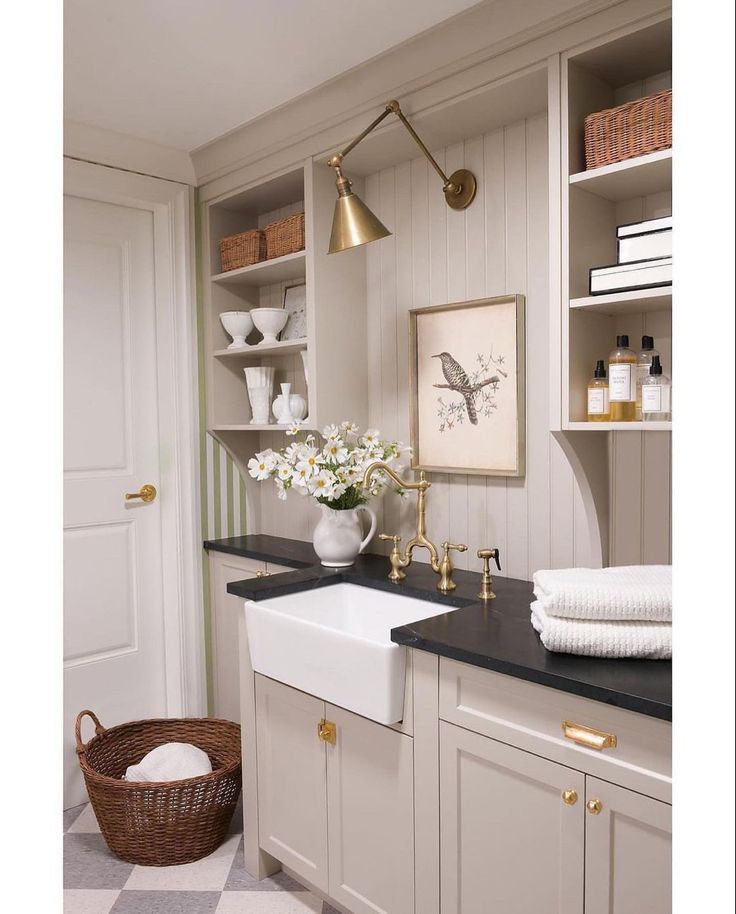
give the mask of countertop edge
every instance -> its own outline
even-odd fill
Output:
[[[581,680],[576,680],[520,665],[484,654],[472,652],[420,637],[408,627],[402,626],[391,630],[391,640],[395,643],[479,668],[486,669],[571,694],[672,723],[672,706],[644,698],[603,688]]]

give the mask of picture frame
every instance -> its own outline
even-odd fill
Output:
[[[410,420],[413,470],[510,477],[519,477],[525,474],[526,420],[525,397],[525,298],[521,293],[414,309],[409,312]]]
[[[281,341],[288,340],[306,339],[307,335],[306,304],[306,283],[300,283],[285,288],[283,306],[288,313],[289,317],[280,337]]]

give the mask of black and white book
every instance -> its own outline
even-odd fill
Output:
[[[672,228],[668,228],[639,234],[633,234],[618,238],[618,263],[622,264],[645,260],[661,258],[667,258],[672,256]]]
[[[672,220],[672,216],[668,216],[622,225],[617,227],[617,237],[620,238],[665,230],[667,229],[671,230],[673,226]]]
[[[666,257],[594,268],[590,269],[590,294],[595,295],[615,292],[632,291],[672,284],[672,257]]]

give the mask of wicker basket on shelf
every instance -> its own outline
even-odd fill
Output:
[[[220,240],[221,270],[224,272],[248,266],[266,259],[266,240],[264,232],[259,229],[242,232]]]
[[[300,212],[267,225],[265,229],[267,254],[268,260],[303,250],[305,246],[304,212]]]
[[[93,712],[85,710],[78,715],[75,728],[76,749],[89,796],[101,831],[111,851],[126,862],[148,866],[164,866],[190,863],[213,852],[225,839],[241,790],[240,725],[229,721],[213,719],[162,719],[131,722],[107,729],[103,727]],[[167,782],[129,782],[122,779],[129,765],[136,764],[152,749],[169,742],[189,743],[199,747],[209,755],[213,770],[209,775]],[[81,722],[86,715],[94,722],[96,735],[85,745],[81,739]]]
[[[586,169],[592,169],[672,147],[672,93],[670,89],[625,104],[588,115],[584,123]]]

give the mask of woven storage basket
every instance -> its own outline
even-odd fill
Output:
[[[267,258],[271,259],[302,250],[305,246],[304,212],[300,212],[270,224],[265,229],[267,253]]]
[[[617,107],[587,115],[584,124],[586,169],[592,169],[672,147],[672,93],[670,89]]]
[[[225,839],[241,789],[240,726],[232,722],[213,719],[168,719],[137,721],[105,729],[92,711],[84,710],[78,715],[75,728],[77,752],[91,802],[102,833],[111,851],[125,861],[139,865],[162,866],[189,863],[214,851]],[[167,782],[129,782],[122,780],[128,765],[136,764],[153,748],[168,742],[192,743],[207,753],[213,766],[213,773],[189,779]],[[86,745],[81,741],[81,722],[86,714],[94,721],[96,734]]]
[[[251,265],[266,259],[266,241],[264,232],[259,229],[244,232],[221,239],[220,243],[221,263],[221,268],[224,272]]]

